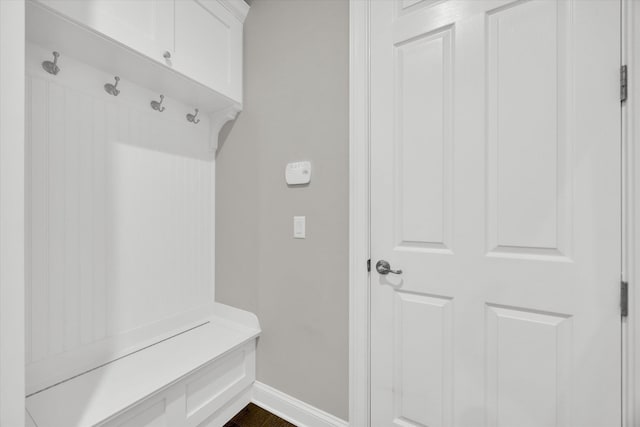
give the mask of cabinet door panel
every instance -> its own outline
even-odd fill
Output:
[[[40,0],[40,2],[66,16],[138,51],[156,60],[164,62],[163,52],[173,50],[174,25],[174,1],[168,0]]]
[[[175,0],[175,53],[173,61],[175,69],[192,78],[236,100],[241,100],[242,44],[242,24],[226,9],[216,0]]]

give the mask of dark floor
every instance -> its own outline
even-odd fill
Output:
[[[227,423],[224,427],[296,427],[296,426],[276,416],[254,404],[250,403],[235,416],[232,420]]]

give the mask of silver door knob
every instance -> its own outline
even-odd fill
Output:
[[[171,59],[171,53],[168,51],[166,51],[163,53],[163,57],[167,60]]]
[[[376,269],[378,273],[382,275],[386,275],[390,273],[395,274],[402,274],[402,270],[392,270],[390,265],[388,261],[383,260],[379,260],[376,264]]]

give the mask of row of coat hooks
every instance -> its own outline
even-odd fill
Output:
[[[57,75],[60,69],[57,63],[60,54],[54,50],[53,55],[54,61],[44,61],[42,64],[43,69],[50,74]],[[104,90],[109,94],[113,96],[117,96],[121,93],[117,87],[120,80],[119,76],[114,76],[115,83],[106,83],[104,86]],[[162,104],[164,100],[164,95],[160,94],[160,101],[153,100],[149,103],[152,109],[159,112],[163,112],[165,108]],[[187,121],[197,124],[201,121],[197,117],[200,110],[196,108],[194,113],[188,113],[186,116]]]

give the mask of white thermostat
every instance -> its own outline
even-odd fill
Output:
[[[311,163],[308,161],[301,161],[287,164],[285,172],[286,184],[293,185],[306,184],[310,182],[311,172]]]

